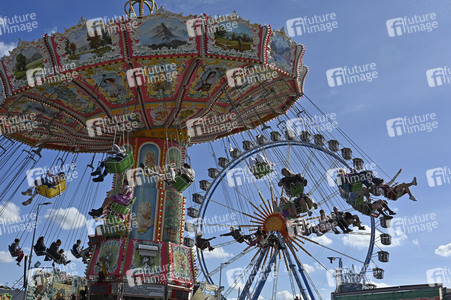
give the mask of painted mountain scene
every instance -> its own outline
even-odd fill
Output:
[[[146,46],[152,49],[160,49],[164,47],[169,48],[177,48],[184,45],[188,43],[189,38],[185,23],[181,21],[176,19],[171,19],[163,20],[149,20],[144,23],[139,29],[139,37],[142,45]]]

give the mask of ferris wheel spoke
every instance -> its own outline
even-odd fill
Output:
[[[241,281],[244,276],[250,271],[256,267],[256,265],[257,261],[255,260],[260,253],[261,255],[261,250],[259,250],[254,256],[249,264],[243,271],[234,281],[224,293],[224,297],[227,297],[235,288]]]
[[[248,253],[253,250],[252,248],[250,249],[248,249],[241,252],[237,255],[232,258],[226,262],[221,264],[225,265],[229,265],[234,262]],[[211,278],[211,276],[215,275],[215,274],[221,270],[221,267],[218,267],[212,271],[206,275]]]
[[[225,246],[237,243],[234,239],[233,241],[230,241],[215,245],[212,247],[216,249],[217,248],[221,248]]]
[[[329,247],[323,245],[317,242],[305,237],[301,236],[298,236],[314,244],[329,250],[339,254],[347,257],[360,263],[364,264],[364,262],[355,258],[344,253],[333,249]]]

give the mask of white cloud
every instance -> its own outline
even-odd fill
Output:
[[[342,240],[344,245],[359,249],[367,249],[370,241],[370,235],[371,231],[369,226],[366,226],[367,229],[356,231],[361,234],[354,234],[352,233],[343,235]],[[381,244],[380,241],[376,241],[376,245],[380,247],[393,247],[400,246],[404,240],[407,240],[407,236],[401,229],[397,228],[391,228],[389,231],[392,237],[392,241],[391,245],[387,246]],[[376,240],[379,240],[380,240],[380,235],[383,232],[376,230]]]
[[[311,273],[315,271],[315,268],[312,266],[307,264],[303,264],[303,266],[304,268],[307,273]]]
[[[49,31],[48,29],[47,31],[49,35],[52,34],[56,33],[57,31],[57,26],[52,27]]]
[[[313,237],[310,239],[322,245],[327,246],[332,244],[334,242],[325,235],[323,235],[319,237]]]
[[[6,207],[0,218],[0,222],[8,224],[14,223],[18,223],[20,220],[20,207],[11,202],[9,202]]]
[[[281,300],[293,300],[294,298],[294,297],[289,291],[285,290],[283,291],[277,292],[277,296],[276,299]]]
[[[214,250],[210,252],[208,251],[204,251],[204,258],[207,259],[229,258],[233,257],[233,254],[227,252],[222,248],[215,248]]]
[[[15,258],[12,257],[8,251],[0,251],[0,263],[11,263],[15,261]]]
[[[65,209],[50,209],[48,215],[47,213],[46,218],[50,218],[52,222],[56,223],[63,229],[67,230],[72,229],[76,229],[85,226],[87,221],[85,216],[79,212],[77,208],[72,207]]]
[[[376,285],[377,288],[382,288],[391,287],[390,285],[380,282],[367,282],[368,284],[372,284]]]
[[[451,243],[446,244],[448,245],[440,245],[434,252],[435,254],[443,257],[447,257],[451,256]]]
[[[16,43],[9,43],[1,42],[0,40],[0,58],[6,55],[9,55],[9,51],[11,51],[17,46]]]

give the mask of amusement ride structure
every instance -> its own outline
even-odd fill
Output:
[[[107,160],[105,168],[113,175],[113,186],[109,196],[118,194],[125,180],[134,186],[133,199],[128,205],[112,204],[102,217],[99,225],[88,219],[90,254],[86,274],[90,298],[109,296],[114,298],[151,296],[168,299],[188,299],[193,290],[199,288],[208,293],[213,287],[216,298],[258,299],[260,295],[277,299],[278,287],[277,279],[285,268],[293,294],[306,299],[321,299],[320,294],[304,265],[308,261],[327,270],[328,257],[337,255],[358,263],[357,282],[364,282],[367,271],[371,270],[377,279],[383,278],[383,269],[372,266],[374,247],[391,243],[390,234],[380,234],[376,227],[389,227],[389,219],[383,217],[378,221],[373,210],[361,219],[369,224],[360,234],[357,229],[350,233],[367,237],[368,247],[359,258],[348,254],[347,249],[329,246],[326,232],[312,238],[299,232],[319,221],[321,208],[330,213],[335,205],[342,211],[354,211],[340,196],[334,180],[338,169],[365,170],[363,159],[352,156],[352,148],[344,147],[298,102],[304,95],[303,84],[308,71],[302,62],[304,47],[291,41],[283,31],[274,30],[268,25],[253,24],[233,13],[218,19],[206,15],[186,16],[170,12],[145,1],[127,1],[126,16],[119,19],[84,19],[64,32],[47,35],[34,42],[20,41],[18,47],[0,61],[0,112],[3,117],[0,163],[4,172],[14,175],[10,186],[1,193],[0,216],[19,190],[14,188],[25,181],[27,170],[39,168],[42,148],[59,151],[53,165],[74,165],[80,154],[91,153],[93,157],[83,176],[116,144],[127,149],[123,160]],[[193,251],[196,235],[213,236],[217,227],[226,227],[221,233],[228,232],[229,221],[205,222],[208,218],[220,214],[236,214],[233,224],[249,236],[260,226],[279,243],[273,244],[239,243],[231,238],[219,237],[212,250],[235,252],[227,261],[208,259],[208,250]],[[66,191],[77,187],[78,195],[65,202],[85,213],[95,206],[99,183],[91,183],[88,177],[89,186],[62,181],[55,190],[44,186],[37,188],[41,198],[55,198],[54,209],[61,208]],[[209,179],[199,180],[199,188],[194,190],[193,178],[180,172],[188,158],[187,149],[206,142],[222,147],[227,151],[219,156],[213,148],[210,154],[216,164],[208,170]],[[302,174],[309,183],[290,192],[278,185],[283,167]],[[283,195],[292,200],[305,192],[319,207],[289,215],[290,204],[282,205]],[[268,159],[270,168],[256,173],[250,171],[249,159],[259,154]],[[222,272],[239,267],[243,269],[226,288],[221,285]],[[342,132],[337,129],[343,139],[370,163],[370,159]],[[12,169],[2,167],[11,164],[13,157],[24,162]],[[388,252],[380,250],[378,254],[379,261],[388,262]],[[172,183],[163,177],[171,170],[177,173]],[[19,129],[18,123],[33,125],[32,130]],[[182,194],[188,187],[194,194],[187,199]],[[39,200],[23,210],[36,210]],[[322,124],[332,124],[327,117]],[[191,219],[185,221],[185,210]],[[65,170],[67,178],[73,170]]]

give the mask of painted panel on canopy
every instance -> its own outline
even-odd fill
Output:
[[[193,282],[194,278],[193,273],[194,273],[193,269],[191,248],[186,247],[181,245],[178,245],[170,243],[170,251],[172,255],[170,255],[170,279],[175,280],[186,282]]]
[[[101,270],[100,265],[105,264],[106,270],[107,275],[120,275],[120,267],[122,263],[123,257],[124,245],[126,242],[126,240],[105,240],[101,245],[100,250],[96,251],[91,264],[90,275],[97,275]]]
[[[192,76],[192,80],[190,82],[187,86],[189,87],[188,92],[185,98],[198,99],[203,99],[215,94],[217,90],[221,87],[221,82],[224,81],[220,79],[226,76],[226,71],[230,68],[234,68],[236,64],[235,62],[227,62],[225,63],[219,59],[205,59],[205,65],[209,65],[207,67],[200,65],[195,71]]]
[[[187,120],[192,118],[194,116],[199,112],[205,109],[206,105],[203,103],[194,103],[190,102],[192,103],[184,103],[181,107],[178,116],[175,120],[174,125],[180,125],[186,123]]]
[[[44,118],[42,119],[50,120],[54,117],[56,122],[66,125],[71,125],[76,121],[74,120],[58,110],[46,105],[41,104],[36,102],[33,102],[28,99],[24,98],[20,98],[16,100],[12,98],[12,105],[7,108],[11,111],[9,112],[24,113],[22,112],[34,113],[37,115],[37,119]]]
[[[294,69],[297,64],[295,61],[296,57],[296,50],[297,48],[296,43],[290,41],[289,37],[282,33],[283,32],[274,31],[270,38],[268,47],[269,47],[268,59],[267,63],[276,67],[290,74],[294,74]]]
[[[47,73],[53,70],[50,58],[47,52],[42,38],[35,42],[23,42],[19,43],[18,47],[14,49],[10,55],[1,59],[7,72],[7,79],[12,90],[15,91],[21,88],[26,87],[29,85],[27,78],[27,71],[29,71],[30,81],[34,78],[36,84],[39,84],[39,75],[39,68],[45,67]]]
[[[68,108],[72,111],[81,113],[86,114],[92,113],[97,108],[95,102],[87,95],[83,91],[78,89],[72,82],[62,86],[56,85],[48,85],[45,87],[39,87],[35,89],[40,92],[40,94],[46,97],[51,101],[62,105]]]
[[[95,94],[97,94],[97,90],[103,95],[102,99],[106,99],[110,105],[119,105],[133,101],[134,97],[130,90],[127,80],[126,74],[121,65],[112,64],[107,66],[103,66],[102,68],[96,68],[84,71],[82,76],[92,87]]]
[[[170,102],[166,104],[150,104],[146,105],[146,111],[150,117],[153,126],[160,126],[164,124],[172,112],[175,104],[171,102]]]
[[[158,61],[158,64],[144,64],[143,67],[147,68],[148,76],[146,85],[148,94],[145,99],[153,101],[158,100],[162,100],[162,102],[166,102],[171,99],[175,100],[175,97],[182,87],[185,72],[189,66],[187,60],[184,58],[179,58],[174,57],[166,59],[162,59]],[[175,69],[171,68],[175,65]]]
[[[157,202],[158,193],[157,186],[157,180],[153,177],[149,177],[141,176],[140,179],[142,184],[137,185],[134,190],[134,196],[136,197],[136,201],[133,207],[132,212],[135,217],[133,221],[137,223],[137,227],[133,226],[130,233],[130,239],[153,240],[154,236],[156,218]],[[145,143],[140,147],[137,163],[137,167],[141,163],[150,168],[155,168],[158,170],[160,158],[160,149],[155,143]]]
[[[144,129],[145,127],[141,113],[141,112],[138,107],[135,110],[135,106],[128,106],[128,107],[113,109],[112,108],[111,113],[119,122],[122,120],[128,120],[128,123],[126,123],[126,129],[128,130],[125,130],[124,134],[128,134],[127,133],[135,130]],[[133,128],[129,129],[131,128],[128,126],[133,126]],[[103,113],[103,117],[107,117],[104,115]],[[122,134],[122,132],[119,133]]]
[[[138,26],[130,31],[130,37],[132,41],[132,54],[135,58],[137,56],[162,55],[179,55],[194,54],[198,53],[196,46],[196,39],[189,37],[185,21],[186,17],[160,9],[154,14],[149,15],[136,22]]]
[[[96,31],[96,27],[94,24],[88,35],[88,30],[86,21],[83,17],[77,25],[71,28],[64,33],[56,33],[52,38],[53,43],[57,57],[62,65],[66,64],[75,63],[79,66],[87,66],[97,64],[103,62],[116,60],[122,58],[121,42],[120,44],[121,36],[116,31],[110,32],[104,30],[103,26],[101,26],[102,35],[98,35]]]
[[[241,58],[245,58],[259,61],[262,55],[261,50],[261,43],[263,43],[262,35],[266,30],[266,28],[257,24],[252,24],[248,21],[241,18],[242,17],[237,17],[235,21],[235,25],[231,28],[226,25],[230,20],[214,24],[210,24],[207,21],[207,55],[223,56]],[[218,26],[218,30],[208,29],[214,26]],[[219,29],[228,28],[225,30],[219,30]]]

